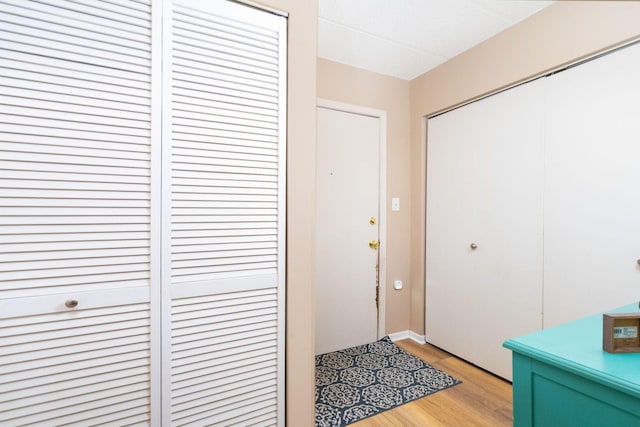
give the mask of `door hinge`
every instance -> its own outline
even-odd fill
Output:
[[[375,301],[377,310],[379,307],[379,291],[380,287],[378,286],[376,286],[376,294]]]

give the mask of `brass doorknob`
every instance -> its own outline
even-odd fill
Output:
[[[371,240],[369,243],[370,248],[374,249],[378,248],[380,244],[379,240]]]

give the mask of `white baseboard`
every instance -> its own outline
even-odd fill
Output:
[[[399,332],[390,334],[389,333],[389,338],[394,342],[406,339],[410,339],[420,344],[425,344],[425,339],[424,335],[421,335],[409,330]]]

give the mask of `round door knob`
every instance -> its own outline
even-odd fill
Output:
[[[471,249],[474,250],[478,248],[476,247],[478,247],[476,243],[471,243],[470,246]]]
[[[78,305],[78,301],[74,299],[70,299],[65,302],[65,306],[68,308],[74,308]]]

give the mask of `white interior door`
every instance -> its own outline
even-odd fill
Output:
[[[377,329],[378,316],[376,304],[378,253],[379,248],[371,248],[369,242],[379,242],[380,118],[326,108],[318,108],[318,154],[317,159],[318,193],[317,199],[316,328],[316,355],[374,341],[378,337]]]
[[[640,199],[638,189],[640,181],[640,51],[640,45],[634,45],[560,73],[549,78],[548,137],[546,153],[545,224],[544,262],[545,266],[544,323],[547,327],[611,309],[637,300],[640,293],[640,267],[636,262],[640,257]]]

